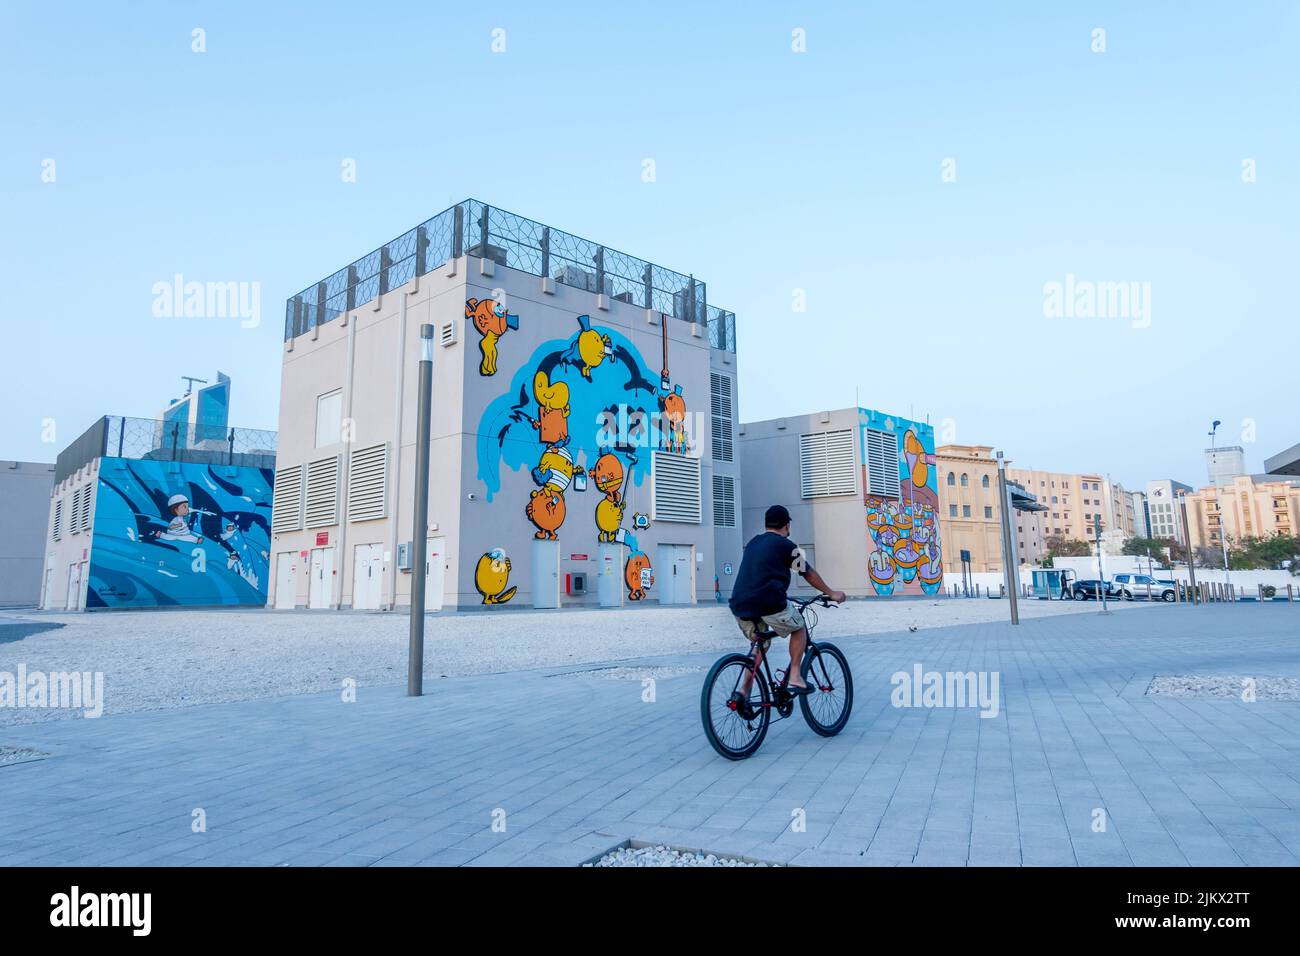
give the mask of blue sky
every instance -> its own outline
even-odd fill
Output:
[[[100,414],[152,415],[183,388],[180,375],[232,375],[234,424],[276,428],[284,299],[463,197],[471,196],[706,280],[711,302],[738,313],[740,415],[747,420],[861,404],[930,421],[953,441],[996,445],[1025,468],[1100,471],[1135,487],[1156,476],[1203,482],[1205,432],[1219,418],[1221,444],[1245,437],[1248,466],[1300,440],[1295,289],[1300,156],[1296,100],[1300,7],[1297,3],[565,4],[563,16],[532,4],[135,3],[9,3],[0,44],[0,255],[5,374],[0,379],[0,458],[50,460]],[[154,317],[152,285],[179,272],[188,280],[260,282],[262,323]],[[1094,282],[1150,282],[1150,326],[1122,318],[1045,318],[1043,287],[1071,276]],[[207,53],[191,52],[193,28],[206,30]],[[807,52],[791,51],[793,29],[806,30]],[[1242,160],[1256,161],[1257,182],[1242,183]],[[491,52],[493,29],[505,29],[506,53]],[[356,183],[341,181],[345,158],[356,160]],[[53,158],[57,180],[42,183],[42,161]],[[1105,28],[1105,53],[1091,52],[1096,27]],[[642,182],[643,159],[655,160],[656,181]],[[955,159],[956,182],[941,181],[944,160]],[[41,441],[46,419],[56,422],[56,441]]]

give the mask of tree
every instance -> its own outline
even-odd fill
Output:
[[[1149,554],[1154,558],[1163,560],[1168,550],[1175,542],[1171,539],[1163,539],[1134,536],[1126,539],[1120,552],[1124,555],[1145,557]]]
[[[1268,537],[1247,537],[1235,546],[1230,546],[1229,557],[1232,568],[1249,569],[1266,569],[1273,570],[1289,567],[1294,575],[1300,572],[1300,538],[1276,535]]]
[[[1057,535],[1051,535],[1044,540],[1049,556],[1072,557],[1084,557],[1091,556],[1093,552],[1092,547],[1086,542],[1075,539],[1067,539],[1063,536]]]

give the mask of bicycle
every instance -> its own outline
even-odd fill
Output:
[[[741,760],[755,753],[764,740],[775,709],[778,721],[792,715],[796,696],[806,722],[815,733],[828,738],[837,735],[847,723],[852,709],[853,689],[851,672],[844,654],[830,642],[813,642],[812,635],[818,619],[811,605],[837,606],[822,594],[812,598],[792,600],[804,617],[808,636],[800,670],[805,682],[817,688],[809,694],[793,695],[787,690],[789,672],[777,670],[781,680],[774,682],[766,654],[776,633],[769,628],[756,631],[748,654],[729,654],[718,660],[707,674],[701,696],[701,715],[706,737],[715,751],[729,760]],[[753,679],[747,695],[740,690],[747,674]]]

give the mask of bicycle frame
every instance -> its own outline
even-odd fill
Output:
[[[738,692],[745,673],[750,676],[750,691],[754,681],[765,679],[770,692],[768,702],[760,706],[770,709],[776,709],[780,720],[792,715],[795,698],[786,691],[790,675],[788,668],[783,674],[780,683],[774,681],[768,660],[767,647],[772,640],[779,637],[774,630],[755,632],[749,656],[751,662],[747,671],[742,672],[733,689],[733,695]],[[815,615],[807,615],[805,619],[806,641],[804,660],[812,661],[818,654],[817,646],[812,639],[812,634],[817,622]],[[817,598],[797,603],[801,614],[805,614],[810,606],[816,602]],[[823,686],[819,685],[823,691],[832,689],[830,684]],[[763,673],[759,673],[760,666]]]

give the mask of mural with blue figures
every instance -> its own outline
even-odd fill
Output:
[[[101,463],[87,595],[87,607],[137,607],[191,605],[231,605],[260,606],[266,603],[273,479],[273,470],[105,457]]]
[[[866,522],[869,539],[867,576],[875,593],[881,597],[901,593],[933,595],[941,589],[943,577],[938,511],[939,503],[933,432],[931,426],[896,418],[862,408],[859,412],[862,456],[862,486],[865,490]],[[871,432],[888,434],[890,442],[896,442],[900,484],[898,498],[871,494],[867,458],[872,439]]]
[[[545,341],[516,371],[506,391],[488,404],[477,427],[477,477],[484,483],[486,500],[491,502],[501,489],[502,469],[529,473],[534,486],[522,508],[538,539],[556,540],[579,495],[594,486],[588,500],[594,541],[629,545],[630,553],[625,575],[630,600],[641,600],[654,580],[648,557],[637,546],[634,531],[650,527],[644,514],[628,514],[629,499],[640,486],[648,487],[653,449],[684,455],[692,453],[686,426],[686,401],[681,384],[674,384],[669,368],[667,328],[662,328],[663,368],[654,371],[627,337],[616,329],[595,327],[587,314],[575,317],[572,337]]]

